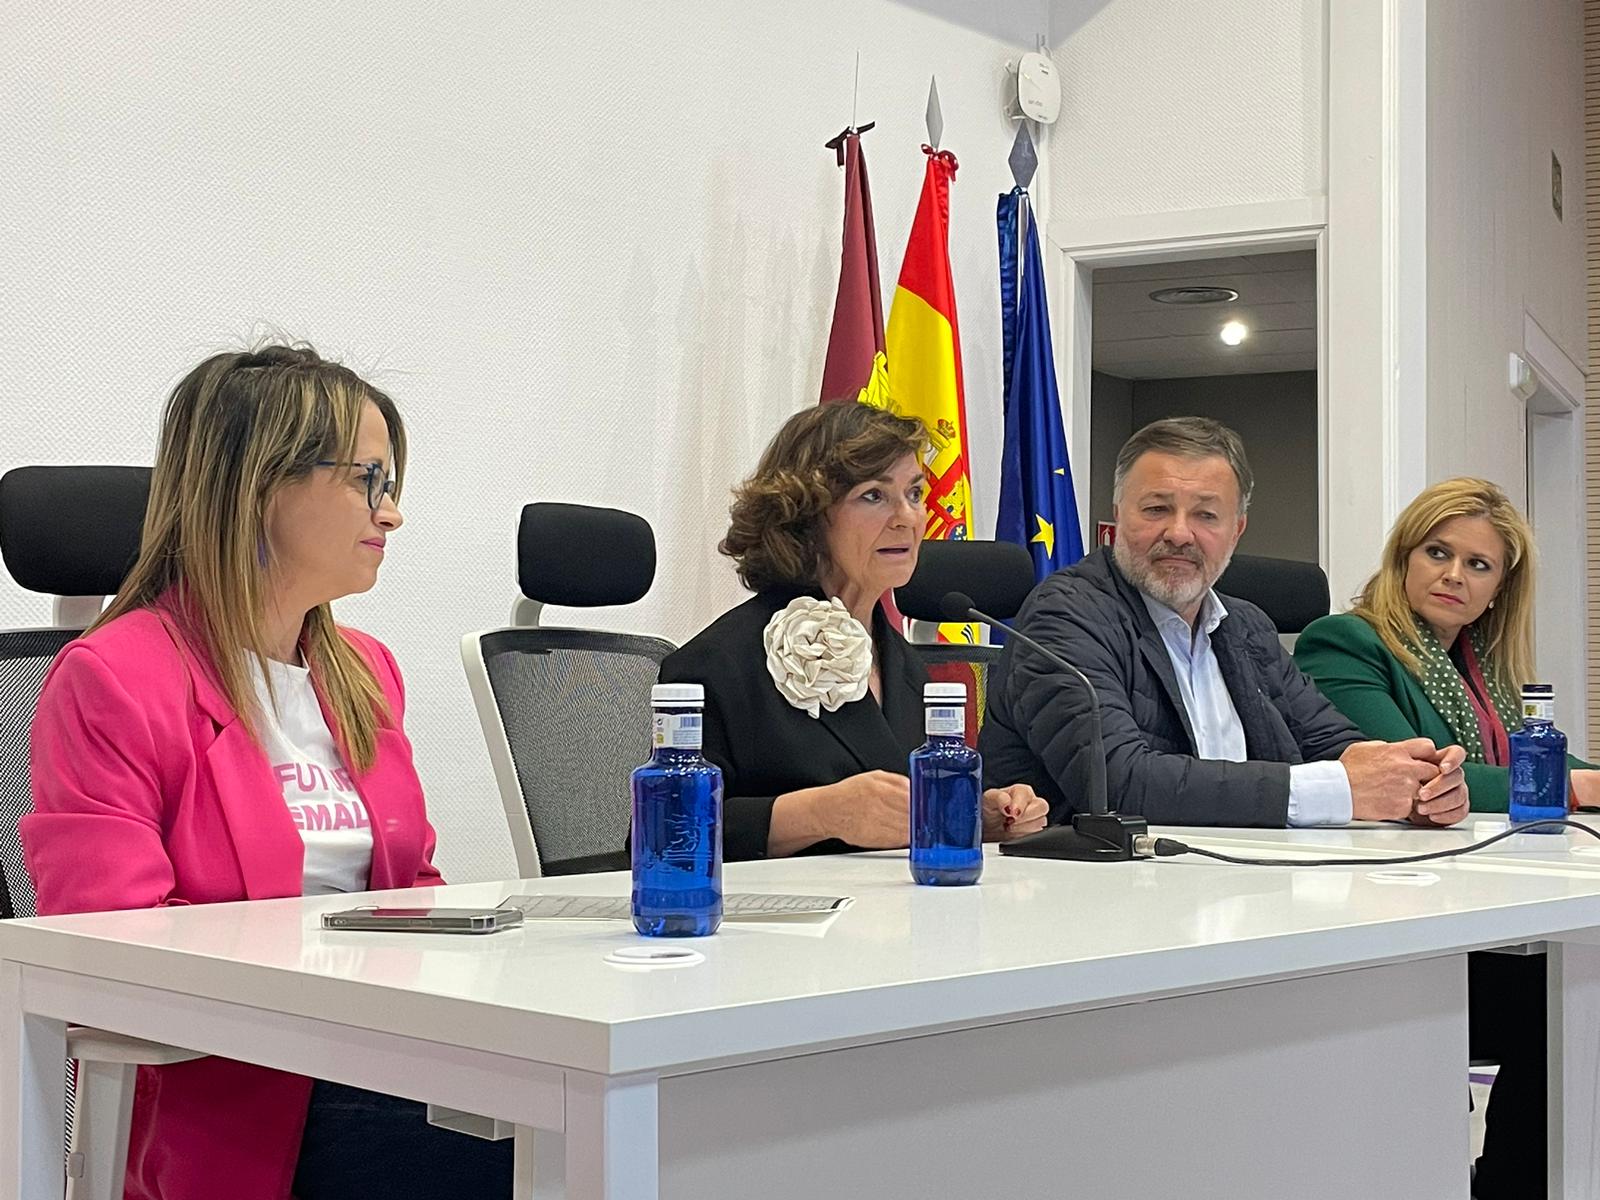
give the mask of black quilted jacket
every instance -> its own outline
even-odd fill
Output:
[[[1293,664],[1265,613],[1245,600],[1223,596],[1228,615],[1211,636],[1220,667],[1244,728],[1249,761],[1240,763],[1196,758],[1192,731],[1165,645],[1136,588],[1118,570],[1106,549],[1040,582],[1017,617],[1020,629],[1079,667],[1094,684],[1100,700],[1110,806],[1160,824],[1282,827],[1286,821],[1291,763],[1336,759],[1363,736]],[[988,781],[1028,782],[1051,803],[1051,821],[1065,821],[1083,802],[1089,741],[1086,700],[1076,679],[1013,639],[990,676],[980,747]]]

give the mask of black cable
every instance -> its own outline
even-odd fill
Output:
[[[1511,836],[1542,829],[1568,828],[1577,829],[1600,841],[1600,831],[1582,823],[1566,819],[1548,819],[1519,824],[1479,842],[1446,850],[1401,856],[1315,859],[1281,858],[1265,859],[1240,857],[1191,846],[1173,838],[1159,837],[1154,839],[1152,850],[1155,857],[1173,857],[1184,854],[1193,854],[1234,865],[1291,866],[1333,866],[1350,867],[1396,865],[1434,860],[1458,856],[1486,848]]]

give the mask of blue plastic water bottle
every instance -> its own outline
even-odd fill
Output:
[[[722,771],[701,755],[704,690],[701,684],[656,684],[652,689],[654,751],[649,762],[632,772],[632,912],[636,930],[646,936],[704,936],[716,933],[722,918]]]
[[[1551,684],[1525,684],[1521,690],[1524,725],[1509,736],[1510,758],[1510,820],[1514,824],[1540,820],[1560,819],[1568,816],[1568,786],[1567,737],[1554,724],[1554,690]],[[1534,832],[1563,832],[1559,828]]]
[[[910,755],[910,866],[915,883],[930,885],[967,885],[977,883],[983,868],[981,799],[982,793],[982,758],[964,739],[966,686],[959,683],[929,683],[924,690],[926,743]]]

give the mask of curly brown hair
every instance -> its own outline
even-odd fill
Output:
[[[764,451],[755,472],[734,490],[729,529],[719,546],[720,552],[734,559],[740,581],[753,592],[777,586],[805,587],[817,583],[825,558],[826,512],[859,484],[882,477],[907,454],[921,455],[930,439],[923,422],[861,403],[839,402],[802,410],[787,420]]]

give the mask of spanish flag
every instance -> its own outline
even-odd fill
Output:
[[[949,188],[958,167],[953,154],[923,146],[927,159],[924,182],[886,329],[889,403],[895,412],[922,419],[932,436],[932,449],[925,463],[927,515],[925,539],[964,539],[970,536],[971,504],[963,380],[956,307],[948,248]],[[977,626],[961,624],[940,625],[940,640],[976,643],[979,639]]]

